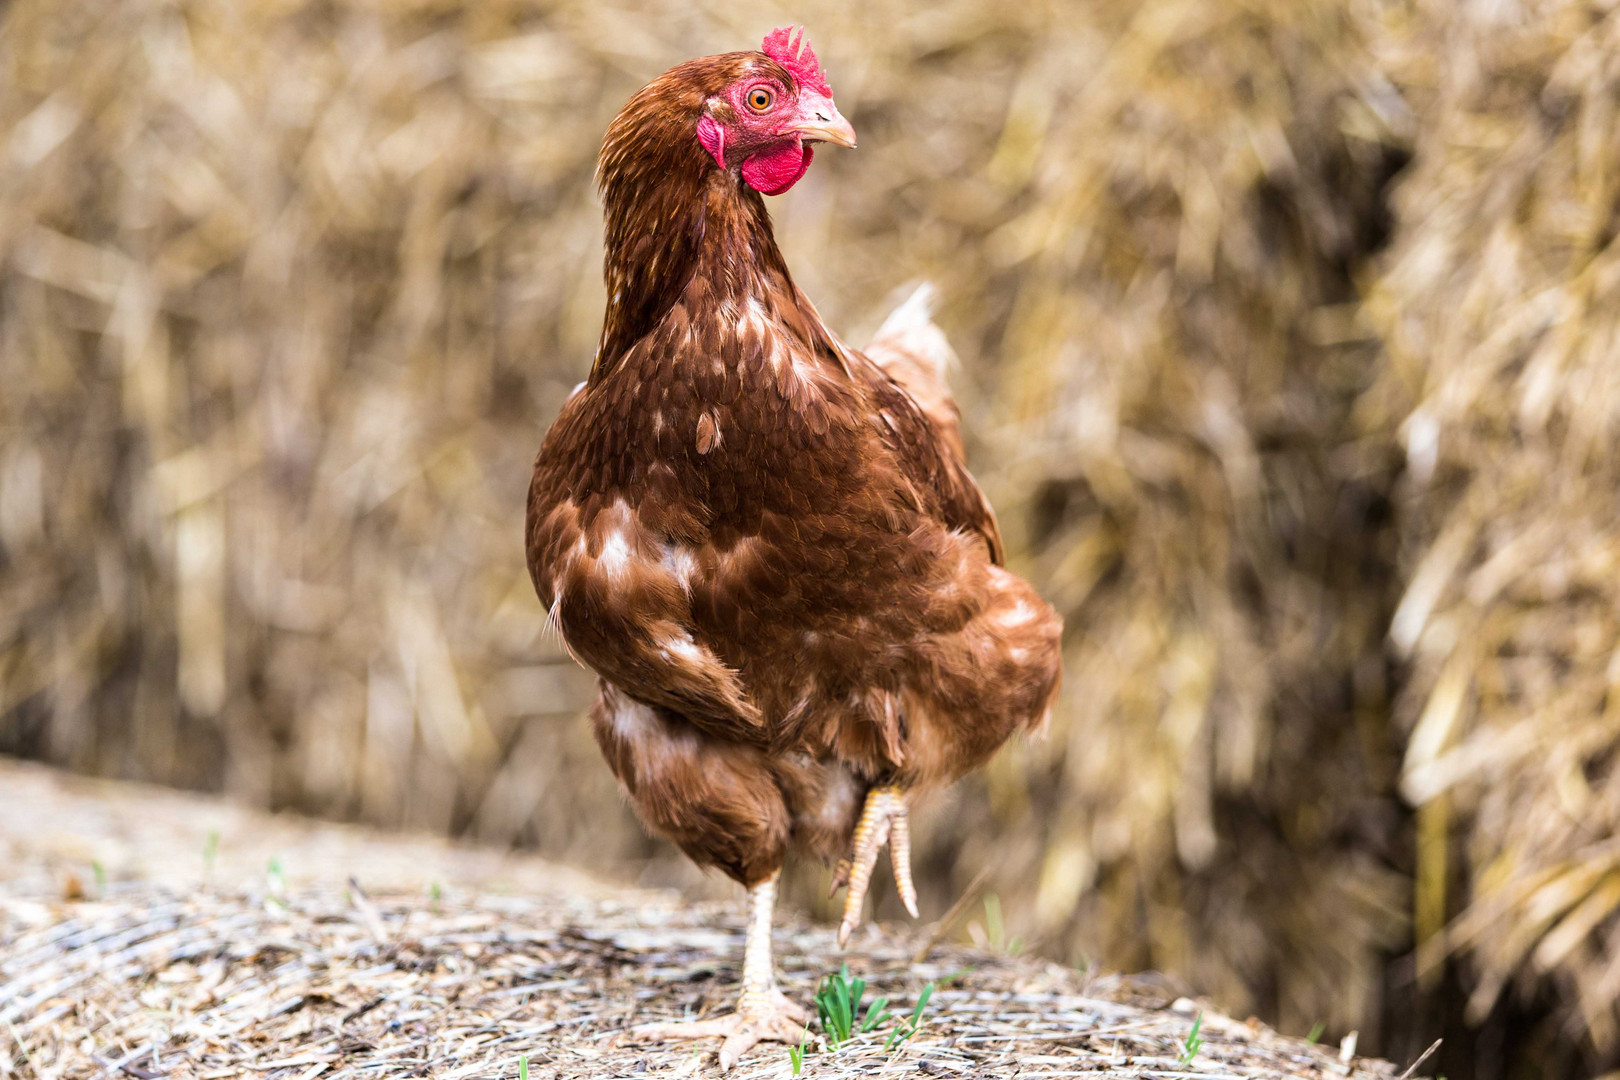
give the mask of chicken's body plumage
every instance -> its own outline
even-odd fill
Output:
[[[905,312],[864,355],[839,342],[794,284],[774,240],[762,198],[735,168],[720,168],[689,130],[718,87],[772,61],[757,53],[736,53],[683,64],[638,94],[611,127],[602,154],[609,302],[600,351],[588,381],[563,406],[536,463],[528,504],[527,555],[536,590],[572,653],[601,677],[601,695],[591,715],[597,742],[643,820],[694,859],[752,887],[773,878],[790,850],[829,860],[848,853],[867,794],[878,785],[911,791],[947,782],[984,762],[1014,732],[1041,720],[1057,684],[1059,619],[1026,583],[1004,570],[997,520],[965,465],[954,405],[943,382],[943,341],[922,310]]]

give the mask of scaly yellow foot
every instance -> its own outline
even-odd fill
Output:
[[[918,916],[916,892],[911,876],[909,826],[904,791],[896,785],[873,788],[868,794],[854,835],[852,856],[838,864],[834,874],[833,891],[844,884],[848,885],[844,914],[837,938],[843,947],[859,922],[879,850],[887,842],[890,848],[891,862],[898,891],[904,905],[913,918]]]
[[[802,1040],[809,1017],[806,1011],[780,993],[775,984],[771,955],[771,923],[778,873],[749,887],[749,924],[746,933],[742,989],[736,1013],[706,1020],[658,1023],[638,1027],[631,1033],[640,1040],[655,1041],[718,1037],[725,1039],[718,1055],[722,1073],[757,1043],[767,1040],[798,1044]]]
[[[774,1041],[797,1045],[804,1038],[808,1013],[773,987],[754,996],[744,991],[737,1012],[714,1019],[650,1024],[635,1029],[634,1035],[649,1042],[712,1037],[722,1037],[724,1041],[719,1052],[719,1068],[724,1073],[746,1052],[761,1041]]]

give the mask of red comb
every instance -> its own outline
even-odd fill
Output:
[[[775,29],[766,36],[763,42],[762,51],[792,74],[802,89],[810,89],[830,97],[832,92],[825,75],[802,27],[790,26]]]

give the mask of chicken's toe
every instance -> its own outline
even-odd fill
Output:
[[[636,1026],[630,1033],[634,1041],[653,1042],[675,1041],[711,1037],[728,1037],[737,1025],[737,1014],[729,1014],[717,1019],[658,1022]]]
[[[912,918],[919,918],[916,889],[911,875],[909,822],[903,803],[892,821],[889,839],[891,863],[898,893],[903,904]]]
[[[834,877],[834,890],[842,878],[848,885],[844,913],[838,932],[839,946],[844,946],[860,921],[866,895],[879,852],[885,843],[889,844],[897,888],[907,910],[914,918],[917,914],[916,893],[910,871],[909,825],[904,791],[896,786],[882,786],[869,791],[855,834],[851,858],[840,862]]]
[[[745,995],[737,1012],[709,1020],[654,1023],[637,1027],[631,1032],[638,1040],[651,1042],[713,1037],[724,1037],[719,1053],[720,1071],[725,1072],[746,1052],[763,1040],[796,1044],[805,1038],[809,1015],[805,1009],[773,989],[758,995]]]
[[[750,1014],[740,1012],[741,1021],[732,1033],[727,1036],[719,1053],[720,1072],[726,1072],[745,1053],[760,1041],[774,1041],[794,1045],[807,1038],[807,1015],[805,1010],[778,994],[775,1004]]]
[[[850,858],[842,858],[835,865],[828,894],[829,901],[839,889],[848,885],[852,867]]]

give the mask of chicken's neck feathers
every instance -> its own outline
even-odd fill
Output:
[[[604,275],[608,299],[600,345],[590,380],[597,383],[618,367],[641,340],[663,328],[677,304],[682,308],[683,321],[700,341],[709,328],[720,331],[751,303],[765,305],[809,352],[848,370],[842,347],[795,284],[775,238],[762,197],[743,182],[736,168],[718,169],[693,137],[689,146],[666,147],[661,154],[640,156],[627,152],[605,153],[601,180],[606,212]]]

